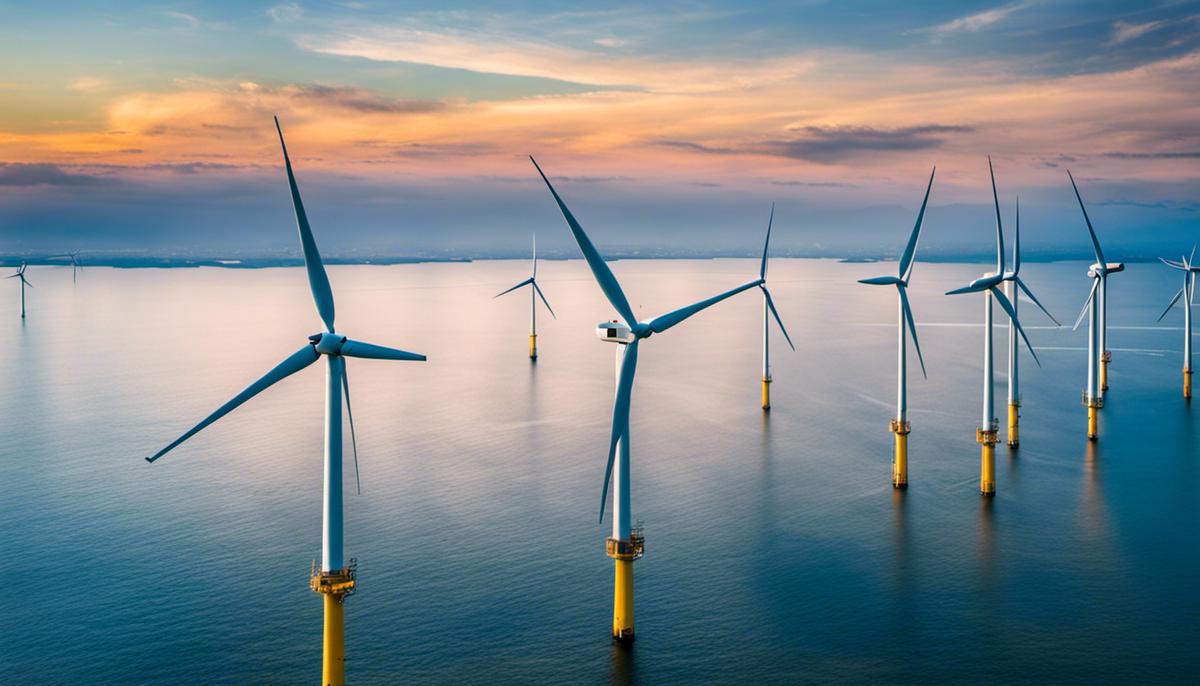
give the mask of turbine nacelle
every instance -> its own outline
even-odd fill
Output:
[[[1102,265],[1098,263],[1094,263],[1089,266],[1088,275],[1091,279],[1100,276],[1123,271],[1126,266],[1122,263],[1106,263]]]
[[[320,332],[310,336],[309,339],[318,353],[328,355],[337,355],[341,353],[342,348],[348,338],[342,335],[329,332]]]
[[[597,336],[603,341],[624,344],[628,344],[634,341],[637,337],[633,330],[627,325],[617,320],[602,322],[597,325],[596,332]]]

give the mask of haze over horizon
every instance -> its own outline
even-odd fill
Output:
[[[1200,237],[1200,98],[1200,3],[950,2],[905,6],[810,1],[743,6],[726,2],[568,9],[535,3],[499,9],[484,3],[397,11],[375,3],[67,3],[68,7],[0,7],[0,95],[0,255],[85,249],[210,254],[273,254],[294,250],[294,225],[271,116],[280,116],[321,249],[331,255],[518,255],[534,230],[545,254],[576,256],[571,238],[526,155],[535,154],[599,245],[671,254],[753,252],[772,202],[778,203],[775,246],[781,254],[893,255],[910,229],[931,167],[938,165],[921,254],[987,254],[993,222],[985,156],[992,153],[1008,230],[1019,193],[1027,255],[1090,255],[1088,239],[1064,169],[1070,165],[1109,253],[1174,254]]]

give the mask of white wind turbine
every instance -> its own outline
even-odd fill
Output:
[[[1068,168],[1067,172],[1085,220],[1094,249],[1096,262],[1089,267],[1088,276],[1096,281],[1098,288],[1097,299],[1098,309],[1098,334],[1097,353],[1099,357],[1099,388],[1095,397],[1098,403],[1095,408],[1102,408],[1104,391],[1108,390],[1107,367],[1111,359],[1111,354],[1107,347],[1107,275],[1124,271],[1124,263],[1110,263],[1105,260],[1098,239],[1070,170]]]
[[[894,446],[892,468],[892,483],[895,488],[907,488],[908,483],[907,460],[907,436],[910,432],[911,426],[907,419],[907,354],[906,333],[911,332],[914,347],[917,353],[923,377],[927,377],[917,337],[914,319],[906,293],[925,212],[936,170],[934,166],[913,230],[899,261],[898,276],[884,276],[862,279],[860,283],[872,285],[896,286],[898,301],[898,340],[897,405],[896,417],[891,420],[889,428],[894,435]]]
[[[607,553],[615,561],[614,604],[612,636],[619,641],[632,641],[634,637],[634,608],[633,561],[642,557],[645,543],[641,530],[632,525],[629,416],[634,376],[637,364],[639,343],[654,334],[663,332],[704,309],[736,294],[757,286],[765,290],[765,280],[760,272],[759,278],[704,300],[645,321],[638,321],[620,285],[600,254],[534,159],[530,157],[554,198],[602,291],[622,319],[599,323],[596,332],[602,340],[616,344],[617,389],[614,404],[611,434],[600,509],[601,522],[608,496],[610,479],[614,479],[612,536],[606,541]]]
[[[997,246],[997,256],[996,271],[977,278],[965,287],[947,292],[948,295],[978,292],[984,292],[984,347],[983,370],[983,400],[981,421],[976,433],[976,440],[981,446],[981,471],[980,489],[983,496],[995,496],[995,464],[994,447],[998,440],[998,423],[995,417],[994,397],[993,346],[993,300],[999,303],[1015,326],[1039,366],[1040,362],[1020,324],[1012,304],[999,287],[1005,279],[1005,266],[1002,223],[991,160],[989,156],[989,166],[995,206]]]
[[[27,286],[31,288],[34,286],[26,279],[25,275],[27,264],[23,261],[17,271],[8,277],[6,278],[19,278],[21,287],[21,317],[22,319],[26,318],[25,295],[25,287]]]
[[[773,316],[791,349],[795,352],[795,347],[790,338],[775,307],[768,290],[764,286],[762,290],[763,298],[763,355],[762,378],[762,410],[770,410],[771,405],[770,396],[770,385],[773,381],[770,372],[769,344],[770,319]],[[760,277],[765,280],[767,266],[769,242],[773,222],[774,204],[773,202],[769,219],[767,233],[760,269]]]
[[[426,356],[350,339],[334,330],[335,309],[332,291],[305,212],[277,117],[275,121],[283,153],[311,293],[324,330],[308,337],[308,342],[266,374],[167,446],[145,460],[152,463],[194,435],[277,382],[311,365],[323,356],[327,360],[325,421],[322,553],[320,570],[314,572],[310,580],[310,588],[324,595],[324,613],[323,684],[344,684],[344,598],[352,593],[356,584],[356,566],[353,559],[346,565],[343,549],[343,422],[342,403],[344,397],[353,440],[353,424],[345,362],[346,357],[392,360],[424,361]]]
[[[531,287],[531,325],[529,341],[529,359],[536,361],[537,357],[537,348],[536,343],[537,335],[536,322],[537,324],[536,309],[537,298],[540,297],[543,303],[552,316],[556,319],[556,316],[538,285],[536,280],[537,270],[536,235],[534,235],[533,242],[532,275],[528,278],[494,296],[496,298],[523,287],[527,285]]]
[[[1019,374],[1017,329],[1013,319],[1009,321],[1008,332],[1008,432],[1007,443],[1010,448],[1017,448],[1019,444],[1019,409],[1021,402],[1018,381]],[[1021,264],[1019,196],[1016,203],[1016,219],[1013,254],[1013,270],[1005,274],[1005,289],[1015,314],[1019,312],[1019,298],[1021,291],[1058,326],[1062,326],[1057,319],[1044,307],[1020,277],[1019,272]]]
[[[1172,268],[1183,272],[1184,278],[1184,283],[1182,287],[1174,296],[1157,321],[1161,321],[1177,302],[1182,301],[1182,307],[1184,314],[1183,378],[1183,398],[1191,399],[1192,363],[1192,316],[1191,311],[1193,304],[1196,285],[1196,276],[1200,269],[1194,262],[1196,250],[1194,246],[1190,257],[1181,257],[1179,263],[1160,258],[1163,263]]]

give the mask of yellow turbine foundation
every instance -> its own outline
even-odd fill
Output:
[[[995,479],[995,445],[998,441],[998,431],[995,427],[988,430],[977,429],[977,441],[981,446],[981,474],[980,487],[981,495],[991,497],[995,495],[996,486]],[[995,426],[995,420],[993,420],[993,427]]]
[[[894,435],[894,450],[892,466],[892,482],[895,489],[907,489],[908,482],[907,437],[911,430],[911,424],[893,419],[890,424],[889,429]]]
[[[635,634],[634,611],[634,585],[633,562],[644,555],[644,538],[640,528],[635,528],[631,533],[629,542],[609,537],[606,542],[608,556],[614,559],[615,572],[612,635],[615,640],[627,643],[633,641]]]
[[[529,339],[529,355],[530,359],[535,360],[537,359],[537,349],[536,344],[537,334],[530,334]]]
[[[1008,432],[1007,445],[1011,448],[1015,448],[1019,446],[1019,403],[1010,403],[1008,406]]]
[[[1191,398],[1192,374],[1190,370],[1183,370],[1183,396],[1186,400]]]
[[[324,596],[324,618],[322,684],[326,686],[345,686],[344,604],[345,598],[354,592],[356,585],[356,561],[352,559],[349,566],[343,569],[326,572],[318,572],[314,570],[310,578],[310,589]]]
[[[1109,388],[1107,377],[1107,368],[1111,358],[1111,352],[1105,351],[1102,355],[1099,375],[1099,379],[1101,390],[1108,390]]]
[[[771,405],[770,400],[770,384],[772,383],[772,379],[765,377],[762,380],[762,410],[770,410]]]

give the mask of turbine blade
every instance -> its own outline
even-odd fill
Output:
[[[1040,361],[1037,355],[1017,317],[1016,312],[1011,303],[999,288],[992,286],[991,290],[997,301],[1006,312],[1024,341],[1035,361],[1040,368]]]
[[[757,279],[712,297],[658,316],[649,321],[646,326],[651,332],[660,333],[683,321],[694,314],[731,296],[764,283],[763,279]]]
[[[631,326],[638,321],[627,299],[614,275],[579,223],[567,207],[534,158],[530,156],[531,160],[552,194],[571,230],[593,274],[606,297],[620,315]]]
[[[1186,261],[1188,265],[1194,264],[1195,256],[1197,250],[1197,246],[1198,245],[1194,244],[1192,249],[1191,254],[1187,261]]]
[[[358,458],[355,427],[353,417],[350,392],[348,381],[348,373],[346,369],[347,365],[343,365],[342,376],[343,388],[351,437],[356,481],[356,490],[357,494],[361,495],[361,485]]]
[[[342,346],[340,354],[347,357],[405,361],[426,361],[426,356],[424,355],[350,339],[346,339]]]
[[[779,327],[791,349],[795,352],[795,347],[789,336],[778,312],[773,302],[771,295],[765,286],[761,286],[768,307],[775,319]]]
[[[858,280],[859,283],[871,285],[897,285],[905,283],[902,278],[891,276],[881,276]]]
[[[532,281],[533,288],[540,298],[550,313],[555,319],[557,318],[554,312],[548,302],[546,298],[535,281]]]
[[[533,277],[526,279],[494,296],[496,298],[513,291],[526,285],[533,283]]]
[[[1015,231],[1013,253],[1013,273],[1014,277],[1019,273],[1020,265],[1020,224],[1019,201],[1019,196],[1016,197],[1016,212]]]
[[[33,284],[26,279],[22,273],[21,278],[22,283],[31,288],[34,288]]]
[[[1185,289],[1181,288],[1174,296],[1168,305],[1155,321],[1160,323],[1165,316],[1180,299],[1184,295]]]
[[[330,332],[334,331],[335,306],[331,287],[312,233],[289,158],[278,118],[274,117],[283,153],[301,243],[311,292],[318,314]]]
[[[923,356],[920,348],[910,304],[906,294],[906,290],[904,286],[897,286],[901,301],[906,322],[913,340],[914,347],[917,353],[923,376],[926,380],[928,378],[923,360]]]
[[[320,357],[313,345],[305,345],[225,404],[221,406],[198,424],[154,455],[145,459],[152,463],[200,431],[235,409],[248,400],[277,382],[309,366]]]
[[[1176,262],[1161,257],[1157,258],[1163,263],[1170,267],[1174,269],[1187,271],[1188,267],[1184,262]]]
[[[996,218],[997,246],[997,274],[1003,274],[1005,270],[1005,265],[1001,214],[991,158],[989,154],[988,159],[989,171],[993,193]]]
[[[536,278],[537,266],[536,239],[536,234],[534,232],[532,242],[532,278]]]
[[[1084,304],[1079,314],[1075,323],[1072,328],[1072,331],[1077,330],[1083,318],[1087,312],[1088,308],[1095,296],[1099,284],[1099,280],[1095,278],[1094,283],[1089,295]]]
[[[979,292],[986,289],[987,287],[968,286],[963,287],[946,292],[945,295],[953,295]]]
[[[632,343],[628,344],[623,357],[614,404],[610,444],[601,497],[600,520],[602,522],[609,489],[610,480],[616,454],[617,445],[620,440],[628,440],[629,430],[629,419],[632,387],[637,364],[638,340],[635,339]]]
[[[1023,280],[1016,276],[1012,277],[1016,284],[1025,295],[1058,326],[1062,326],[1060,322],[1045,308],[1023,281]]]
[[[912,263],[919,240],[919,236],[923,221],[923,217],[925,212],[936,170],[934,165],[927,187],[925,195],[912,232],[900,261],[899,270],[899,279],[907,281],[911,269]]]
[[[1094,249],[1096,259],[1098,264],[1102,266],[1107,264],[1105,260],[1095,232],[1077,187],[1069,168],[1067,172],[1085,220]]]
[[[766,235],[760,269],[760,278],[765,280],[767,265],[769,242],[773,221],[773,215],[775,207],[775,203],[772,203]]]

